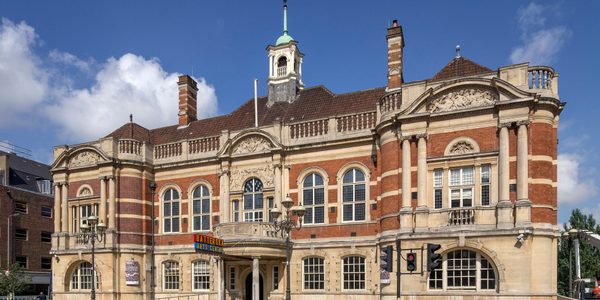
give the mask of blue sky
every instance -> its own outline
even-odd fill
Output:
[[[0,143],[9,143],[30,149],[34,159],[50,163],[54,145],[79,143],[102,137],[128,120],[130,112],[137,123],[152,128],[176,123],[176,76],[183,73],[192,75],[200,82],[199,115],[205,117],[230,112],[253,95],[253,78],[259,78],[259,94],[266,94],[265,81],[268,66],[265,47],[281,34],[281,1],[24,1],[0,1]],[[305,84],[311,86],[322,84],[337,93],[384,86],[386,82],[386,27],[395,18],[403,26],[405,38],[404,74],[407,81],[429,78],[453,58],[455,45],[460,44],[464,56],[493,69],[516,62],[530,61],[534,64],[552,65],[560,74],[559,94],[568,103],[562,115],[559,133],[559,222],[565,222],[572,208],[580,207],[600,219],[600,156],[595,149],[600,146],[599,126],[596,119],[600,112],[596,90],[599,71],[600,25],[597,14],[600,9],[600,1],[376,1],[355,1],[289,0],[289,30],[305,54],[303,72]]]

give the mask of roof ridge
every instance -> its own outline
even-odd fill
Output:
[[[335,97],[339,97],[349,95],[360,93],[367,92],[380,89],[384,89],[386,88],[385,86],[381,86],[381,87],[368,88],[368,89],[361,90],[344,93],[339,94],[335,95]]]

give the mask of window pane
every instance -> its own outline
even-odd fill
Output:
[[[364,203],[360,203],[355,205],[356,213],[355,211],[356,215],[355,220],[365,220],[365,205]]]
[[[209,213],[210,211],[210,203],[209,199],[205,199],[203,200],[202,201],[202,213]]]
[[[314,176],[314,185],[317,186],[322,186],[324,184],[323,179],[321,175],[315,173]]]
[[[320,207],[315,207],[314,212],[314,223],[324,223],[324,207],[322,206],[318,206]]]
[[[434,173],[434,187],[442,187],[443,177],[443,170],[435,170]]]
[[[322,188],[319,188],[315,189],[315,196],[314,203],[317,204],[324,204],[324,189]]]
[[[303,197],[304,203],[302,204],[307,205],[313,205],[313,190],[311,189],[305,189],[303,192]]]
[[[462,183],[463,185],[474,184],[473,175],[473,168],[471,167],[467,167],[469,168],[463,168],[462,170],[463,174]]]
[[[436,209],[438,209],[442,208],[442,189],[435,189],[434,194],[434,204]]]
[[[313,185],[313,174],[309,174],[309,175],[305,177],[304,182],[304,187],[312,187]]]
[[[352,207],[354,205],[350,204],[347,204],[343,205],[343,221],[352,221],[353,212]]]
[[[489,185],[485,185],[481,187],[481,199],[482,205],[489,205],[490,203],[490,187]]]
[[[344,202],[353,201],[353,199],[352,186],[343,186],[343,196],[342,194],[343,200]]]
[[[364,184],[360,184],[355,186],[355,201],[365,201],[365,186]]]
[[[193,203],[193,214],[197,214],[201,213],[201,201],[199,200],[194,200]]]
[[[311,207],[307,208],[306,208],[305,212],[304,221],[305,224],[312,224],[313,222],[313,208]]]
[[[450,184],[451,186],[460,185],[460,169],[451,169],[450,172]]]
[[[481,183],[489,183],[490,181],[490,165],[482,165],[481,168]]]
[[[343,183],[349,183],[353,182],[353,173],[352,171],[354,170],[351,170],[347,171],[344,175],[343,179]]]
[[[354,169],[355,173],[355,182],[364,182],[365,180],[365,178],[363,172],[360,171],[356,169]]]

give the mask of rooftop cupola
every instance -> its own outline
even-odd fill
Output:
[[[298,47],[298,42],[291,37],[288,33],[287,26],[287,0],[284,0],[283,11],[283,33],[276,41],[275,45],[271,45],[267,46],[269,65],[268,90],[268,100],[267,105],[271,106],[276,102],[283,102],[292,103],[297,97],[300,91],[304,86],[302,79],[302,61],[304,56],[300,51]]]

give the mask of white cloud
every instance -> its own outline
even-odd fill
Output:
[[[33,110],[37,109],[37,105],[43,102],[47,94],[48,86],[47,82],[48,78],[47,73],[40,66],[40,62],[31,49],[35,43],[37,36],[34,29],[30,26],[23,22],[16,24],[7,19],[3,18],[0,25],[0,128],[7,127],[19,126],[26,122],[30,118],[25,118],[26,115],[31,116]]]
[[[585,162],[582,156],[570,153],[563,153],[558,155],[558,201],[561,203],[580,203],[595,197],[598,193],[598,188],[595,181],[595,176],[589,172],[585,172],[582,167]]]
[[[557,13],[549,7],[536,4],[532,2],[528,6],[521,8],[518,12],[519,29],[521,30],[521,40],[522,44],[514,48],[510,55],[510,59],[511,63],[516,63],[529,62],[533,65],[547,65],[551,64],[571,33],[566,27],[560,26],[546,27],[546,17]]]
[[[114,130],[128,121],[129,114],[133,114],[135,122],[149,128],[177,124],[178,98],[177,78],[179,74],[165,72],[157,59],[148,59],[132,54],[126,54],[118,58],[109,58],[96,75],[94,85],[90,88],[71,90],[64,92],[57,96],[57,102],[46,110],[48,117],[54,122],[60,125],[67,135],[80,139],[90,140],[102,137]],[[202,78],[198,80],[198,111],[201,117],[207,117],[215,114],[217,110],[217,99],[214,88]]]
[[[79,142],[83,140],[94,140],[102,137],[129,121],[128,115],[133,113],[135,122],[149,128],[177,124],[178,98],[177,73],[169,73],[164,70],[156,57],[148,59],[131,53],[125,54],[118,58],[108,58],[105,63],[99,65],[92,59],[83,60],[73,54],[54,49],[46,56],[35,54],[34,47],[39,39],[32,27],[23,22],[17,24],[3,18],[0,28],[0,128],[11,128],[22,123],[35,121],[58,126],[57,135],[67,142]],[[197,109],[200,118],[215,115],[217,111],[217,99],[214,87],[208,84],[204,78],[195,78],[198,83]],[[87,76],[94,79],[91,86],[87,86],[78,76]],[[74,81],[80,85],[73,89]],[[30,119],[35,115],[35,120]]]

